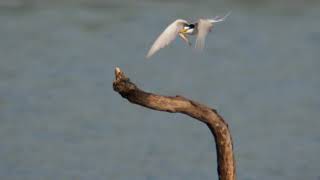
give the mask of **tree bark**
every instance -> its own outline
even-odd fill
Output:
[[[174,96],[176,97],[158,95],[141,90],[125,76],[123,72],[119,68],[115,68],[115,80],[113,83],[113,89],[117,92],[124,98],[125,98],[132,103],[136,104],[155,110],[160,111],[164,111],[172,113],[182,113],[192,117],[206,124],[209,128],[211,132],[214,137],[216,144],[217,161],[218,167],[217,169],[219,177],[219,180],[236,180],[236,165],[234,156],[233,151],[233,144],[231,135],[229,130],[228,125],[218,113],[213,109],[194,101],[193,101],[181,96]]]

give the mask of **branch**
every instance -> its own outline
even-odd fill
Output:
[[[154,110],[170,112],[171,113],[182,113],[192,117],[204,123],[208,126],[214,137],[216,144],[217,159],[219,180],[236,180],[236,166],[234,157],[233,152],[233,147],[232,138],[229,130],[228,125],[223,119],[217,112],[217,111],[206,106],[196,102],[188,99],[181,96],[174,96],[176,97],[158,95],[141,90],[126,77],[122,71],[118,67],[115,70],[115,80],[113,83],[113,89],[117,92],[124,98],[125,98],[132,103],[140,105]]]

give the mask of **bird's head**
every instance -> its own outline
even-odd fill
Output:
[[[185,34],[192,34],[195,28],[195,25],[193,24],[184,24],[183,28],[180,30],[180,33]]]

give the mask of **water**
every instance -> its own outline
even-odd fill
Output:
[[[320,121],[320,70],[320,22],[320,5],[312,2],[305,4],[299,1],[276,3],[263,1],[259,3],[245,2],[204,2],[200,4],[179,1],[171,2],[163,1],[107,2],[99,1],[78,3],[74,1],[67,3],[34,2],[22,3],[16,0],[14,5],[3,5],[0,11],[0,157],[0,179],[40,179],[145,179],[149,180],[166,179],[217,179],[214,143],[206,126],[184,115],[151,111],[129,103],[112,90],[112,82],[114,78],[114,68],[118,66],[138,85],[145,90],[167,95],[182,95],[216,108],[229,124],[234,138],[238,177],[245,180],[282,179],[319,179]],[[187,19],[227,13],[231,6],[233,13],[227,21],[216,26],[208,38],[204,53],[193,52],[178,39],[170,47],[162,50],[149,61],[143,59],[154,39],[169,22],[179,17]]]

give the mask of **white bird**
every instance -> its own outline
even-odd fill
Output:
[[[209,32],[210,32],[212,28],[214,23],[221,22],[225,20],[229,15],[230,15],[231,11],[224,16],[223,17],[217,16],[211,19],[199,19],[197,22],[189,24],[186,20],[180,19],[175,20],[175,21],[168,26],[159,36],[155,41],[148,52],[145,58],[149,58],[161,49],[167,46],[179,35],[179,37],[183,40],[191,47],[191,43],[189,42],[188,35],[196,35],[196,41],[195,48],[199,49],[203,49],[205,44],[205,39],[208,33]]]

